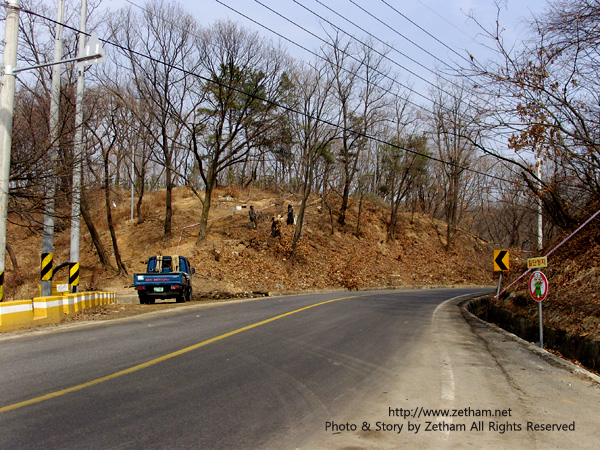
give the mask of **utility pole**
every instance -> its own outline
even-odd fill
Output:
[[[13,118],[14,114],[15,74],[21,71],[53,66],[50,112],[50,131],[51,147],[48,157],[50,171],[46,185],[46,198],[43,233],[41,275],[42,296],[48,296],[52,294],[54,218],[54,209],[56,186],[56,161],[58,153],[59,125],[60,83],[61,64],[72,62],[82,63],[86,65],[100,63],[106,60],[102,47],[95,33],[78,57],[61,60],[64,7],[64,0],[58,0],[58,6],[54,58],[53,62],[16,69],[20,0],[8,0],[5,30],[5,41],[3,61],[2,84],[0,95],[0,301],[3,301],[5,262],[7,217]],[[71,209],[77,222],[77,234],[79,234],[81,167],[82,158],[78,157],[79,167],[75,164],[74,182],[77,200]],[[85,22],[83,22],[83,31],[80,37],[80,50],[85,41]],[[87,4],[82,4],[82,21],[87,15]],[[81,115],[78,123],[82,123],[82,103],[77,110]],[[81,84],[81,94],[78,93],[78,99],[83,99],[83,84]],[[79,236],[77,236],[77,256],[79,251]],[[79,134],[80,150],[83,135]],[[80,125],[77,131],[82,132]],[[84,75],[81,68],[80,75]]]
[[[135,172],[135,146],[132,146],[132,153],[131,174],[131,215],[130,217],[132,222],[134,219],[134,194]]]
[[[64,0],[58,0],[57,22],[55,29],[54,66],[53,66],[51,90],[49,127],[50,135],[50,150],[48,154],[49,171],[46,186],[46,192],[41,263],[41,296],[52,296],[53,257],[55,203],[56,183],[56,164],[59,148],[59,116],[61,64],[57,64],[62,58],[62,43],[64,8]]]
[[[0,95],[0,302],[4,297],[4,282],[8,202],[10,167],[12,140],[12,131],[14,111],[15,81],[15,75],[13,71],[16,67],[19,23],[20,0],[8,0],[6,10],[5,39],[3,60],[2,85]]]
[[[538,155],[537,160],[537,181],[538,195],[537,202],[538,222],[537,239],[538,237],[537,248],[540,252],[543,248],[543,221],[542,212],[543,208],[542,195],[541,168],[541,159]]]
[[[79,261],[80,239],[80,223],[83,155],[83,106],[84,84],[84,74],[85,66],[82,62],[76,65],[78,73],[76,97],[75,133],[74,142],[74,164],[73,169],[72,192],[71,233],[70,249],[69,282],[70,292],[74,293],[78,292],[79,280]],[[87,0],[82,0],[78,52],[79,57],[83,56],[85,52],[86,26],[87,14]]]
[[[543,206],[542,199],[542,192],[541,169],[541,157],[538,153],[537,160],[537,179],[538,197],[537,201],[538,217],[538,243],[537,241],[539,255],[541,256],[541,252],[543,248],[543,225],[542,210]],[[542,350],[544,346],[543,333],[543,316],[542,301],[538,301],[539,329],[540,342],[539,344]]]

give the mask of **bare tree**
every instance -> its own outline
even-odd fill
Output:
[[[340,142],[338,160],[342,168],[341,195],[341,204],[338,217],[338,223],[343,226],[345,224],[351,189],[357,173],[361,154],[366,145],[366,136],[381,118],[380,111],[386,106],[389,89],[389,68],[384,65],[385,54],[376,50],[370,42],[365,43],[345,40],[337,33],[329,37],[331,46],[324,53],[331,74],[336,100],[335,106],[338,111],[338,122],[340,126]]]
[[[96,102],[94,110],[97,111],[92,120],[88,121],[87,126],[87,131],[90,136],[90,144],[99,150],[102,162],[103,172],[103,187],[105,195],[105,201],[107,220],[113,246],[114,253],[118,275],[127,274],[127,269],[123,262],[119,251],[115,225],[112,214],[110,161],[113,151],[121,145],[124,134],[122,128],[126,122],[120,113],[123,108],[120,100],[109,92],[103,91],[96,91]]]
[[[263,142],[264,137],[275,123],[273,113],[279,89],[281,72],[285,63],[282,52],[265,42],[257,33],[244,29],[232,22],[218,22],[211,27],[203,31],[197,45],[205,81],[203,91],[198,93],[196,102],[200,106],[196,109],[194,120],[191,124],[191,149],[197,162],[205,189],[203,198],[198,195],[202,203],[202,211],[198,241],[202,241],[206,237],[208,217],[211,205],[212,193],[220,174],[245,160],[251,149]]]
[[[473,59],[472,66],[463,72],[481,92],[494,92],[488,114],[488,124],[500,132],[512,131],[509,145],[517,153],[513,158],[496,152],[495,156],[516,166],[521,174],[524,185],[544,202],[544,210],[553,223],[561,228],[568,228],[574,224],[593,199],[600,200],[600,107],[600,72],[599,33],[597,23],[600,12],[600,3],[596,0],[553,0],[544,14],[537,17],[532,27],[531,34],[521,47],[510,47],[505,44],[499,20],[497,29],[484,31],[496,47],[499,62],[482,64]],[[537,179],[535,158],[542,160],[543,177]]]
[[[101,264],[104,269],[108,269],[112,267],[108,256],[100,237],[90,212],[89,204],[86,196],[84,192],[82,192],[81,201],[81,214],[87,227],[94,246],[95,247]]]
[[[472,142],[477,141],[480,127],[478,120],[468,110],[470,106],[465,89],[455,86],[447,86],[444,90],[440,89],[432,92],[432,96],[434,100],[432,120],[432,142],[437,156],[442,162],[438,165],[441,177],[440,193],[444,207],[444,216],[447,222],[446,249],[450,248],[453,235],[456,229],[462,213],[461,204],[465,191],[466,171],[470,166],[476,149]],[[450,95],[445,93],[451,91]]]
[[[295,256],[302,231],[307,202],[315,182],[315,171],[318,160],[326,154],[330,145],[337,135],[337,130],[331,124],[330,108],[332,85],[332,81],[323,67],[303,67],[294,71],[293,76],[296,93],[290,106],[295,140],[300,170],[301,184],[301,201],[296,222],[294,234],[291,245],[291,253],[292,261]]]
[[[139,119],[148,126],[148,135],[154,137],[155,143],[160,150],[159,159],[165,168],[166,206],[164,226],[164,238],[170,237],[172,230],[172,200],[173,178],[178,153],[181,149],[181,136],[185,129],[185,125],[193,112],[193,106],[187,101],[187,94],[192,84],[197,83],[197,78],[189,74],[196,72],[198,59],[193,39],[197,33],[197,22],[176,3],[154,0],[147,3],[142,14],[135,14],[130,7],[120,12],[113,19],[111,27],[114,36],[121,44],[129,69],[133,72],[133,82],[136,89],[136,97],[150,108],[144,111],[152,113],[151,120],[142,121],[146,116]]]
[[[395,239],[398,219],[399,207],[409,191],[415,184],[419,177],[425,170],[427,161],[426,157],[427,153],[427,139],[425,135],[408,135],[399,140],[392,139],[391,145],[386,145],[384,152],[384,163],[387,168],[387,183],[381,188],[385,188],[385,193],[390,202],[390,220],[388,225],[387,236],[388,241]]]

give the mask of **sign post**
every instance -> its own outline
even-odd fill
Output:
[[[533,299],[538,302],[539,308],[539,316],[540,338],[540,348],[543,348],[543,325],[542,306],[542,302],[546,297],[548,293],[548,281],[545,275],[540,271],[536,271],[530,276],[529,283],[529,291]]]
[[[503,272],[509,270],[509,250],[494,250],[494,260],[493,258],[494,271],[500,271],[499,279],[496,297],[498,297],[500,293],[502,280]]]

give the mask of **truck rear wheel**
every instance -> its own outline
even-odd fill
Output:
[[[139,296],[140,304],[155,304],[155,299],[145,294],[140,293]]]

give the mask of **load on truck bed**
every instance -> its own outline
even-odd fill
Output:
[[[134,283],[133,285],[138,293],[139,299],[141,304],[154,304],[156,299],[162,299],[175,298],[178,303],[181,302],[190,301],[192,297],[192,282],[191,277],[195,272],[186,257],[177,255],[169,256],[162,256],[151,256],[148,260],[146,273],[137,273],[133,275]]]

